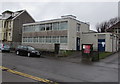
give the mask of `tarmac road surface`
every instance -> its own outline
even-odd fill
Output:
[[[14,53],[3,53],[2,55],[3,63],[2,65],[11,69],[28,74],[38,77],[43,78],[54,81],[59,82],[118,82],[118,69],[117,65],[118,65],[116,53],[115,56],[111,59],[115,59],[110,61],[114,61],[114,63],[105,62],[101,61],[96,63],[90,64],[76,63],[68,62],[56,59],[40,58],[35,57],[31,57],[19,56]],[[3,77],[3,81],[9,81],[7,80]],[[3,76],[6,75],[6,73],[3,73]],[[27,82],[30,80],[26,79]],[[110,66],[111,64],[112,66],[112,67]],[[110,60],[109,58],[108,61]]]

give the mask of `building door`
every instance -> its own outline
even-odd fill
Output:
[[[103,52],[105,51],[105,39],[98,39],[98,51]]]
[[[77,37],[76,42],[76,50],[78,50],[79,52],[80,48],[80,38]]]

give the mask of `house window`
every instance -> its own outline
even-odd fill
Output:
[[[52,39],[52,43],[60,43],[59,38],[59,36],[53,36]]]
[[[28,38],[26,37],[24,37],[23,40],[23,42],[28,42]]]
[[[39,39],[39,43],[44,43],[46,41],[45,36],[40,36]]]
[[[56,36],[53,36],[52,39],[52,43],[56,43]]]
[[[11,36],[11,33],[9,33],[9,36]]]
[[[11,27],[11,22],[9,22],[9,27]]]
[[[56,43],[60,43],[59,40],[59,36],[56,36]]]
[[[34,40],[33,40],[36,44],[38,41],[38,37],[34,37]]]
[[[28,36],[28,42],[30,42],[30,38]]]
[[[40,30],[43,31],[45,30],[45,24],[41,24],[40,26]]]
[[[35,29],[34,25],[30,25],[28,26],[24,26],[23,28],[23,32],[34,32],[35,30]]]
[[[59,30],[59,24],[60,23],[57,22],[53,23],[53,30]]]
[[[33,38],[31,36],[29,39],[29,42],[33,42]]]
[[[46,36],[46,43],[51,43],[51,36]]]
[[[38,32],[39,30],[39,25],[35,25],[35,31]]]
[[[60,43],[67,43],[67,36],[60,36]]]
[[[48,24],[46,24],[46,30],[52,30],[52,23]]]
[[[62,21],[64,22],[60,22],[59,29],[60,30],[66,30],[67,28],[67,21]]]
[[[77,23],[77,32],[81,31],[80,30],[80,25],[81,24]]]

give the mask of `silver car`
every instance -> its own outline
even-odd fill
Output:
[[[10,52],[10,46],[5,44],[0,44],[0,51],[2,52],[7,51],[5,52]]]

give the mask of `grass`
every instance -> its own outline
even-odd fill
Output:
[[[102,59],[106,58],[107,57],[113,53],[111,52],[99,52],[99,60]],[[98,61],[98,52],[93,52],[93,56],[92,61]]]
[[[103,59],[112,54],[112,52],[100,52],[99,55],[99,59]]]
[[[76,51],[73,50],[61,50],[60,52],[61,56],[65,57],[71,55]]]

